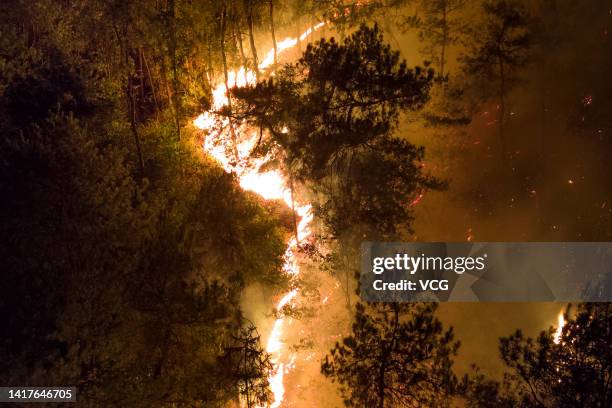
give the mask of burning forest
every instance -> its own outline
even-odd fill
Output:
[[[36,391],[41,403],[90,407],[222,407],[235,408],[378,407],[608,407],[612,402],[612,312],[608,302],[558,301],[541,281],[533,280],[533,290],[545,294],[535,302],[372,302],[363,297],[364,243],[463,243],[544,242],[607,243],[612,237],[612,174],[608,164],[612,149],[612,41],[612,5],[605,1],[537,0],[373,0],[369,1],[197,0],[8,0],[0,3],[0,159],[2,280],[0,306],[4,324],[0,344],[0,401],[27,407]],[[502,285],[488,275],[477,275],[469,283]],[[610,265],[580,265],[603,270],[610,289]],[[611,298],[595,286],[587,288],[601,299]],[[577,265],[560,265],[564,274]]]

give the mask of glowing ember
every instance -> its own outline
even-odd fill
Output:
[[[210,132],[204,143],[204,150],[219,162],[227,172],[235,173],[242,188],[256,193],[267,199],[282,199],[290,208],[294,208],[300,219],[297,228],[297,236],[290,239],[284,255],[285,263],[283,269],[289,275],[299,275],[299,266],[294,253],[299,241],[310,236],[310,224],[313,218],[310,205],[293,202],[291,191],[283,174],[277,170],[260,172],[261,166],[266,162],[267,157],[247,164],[251,151],[259,137],[259,133],[243,124],[230,123],[228,119],[215,114],[229,104],[228,90],[224,81],[220,81],[212,92],[213,100],[211,111],[203,113],[193,121],[194,126]],[[267,343],[266,349],[271,355],[274,371],[268,380],[275,400],[269,407],[275,408],[280,406],[283,400],[285,391],[283,381],[284,372],[294,366],[295,355],[284,356],[282,336],[285,317],[279,317],[275,321]],[[228,72],[228,88],[239,87],[255,83],[256,79],[254,73],[242,67],[237,71]],[[276,307],[279,312],[297,296],[297,288],[282,296]],[[287,38],[277,44],[277,55],[299,43],[297,38]],[[272,48],[259,66],[260,71],[274,64],[274,51]],[[304,40],[313,32],[323,27],[326,23],[322,22],[305,31],[299,38],[300,42]],[[233,150],[233,143],[229,126],[235,126],[237,157]],[[288,132],[289,128],[282,131]]]
[[[564,315],[563,310],[559,313],[558,318],[558,323],[557,328],[553,337],[553,340],[555,344],[559,344],[561,340],[563,327],[564,327],[565,323]]]
[[[425,194],[421,193],[408,205],[411,206],[411,207],[416,205],[420,203],[420,202],[424,196],[424,195]]]

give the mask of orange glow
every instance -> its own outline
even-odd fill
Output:
[[[284,322],[284,318],[280,318],[276,319],[266,347],[266,351],[271,354],[271,358],[272,364],[276,367],[273,373],[269,378],[269,382],[274,398],[274,402],[271,406],[271,408],[279,407],[284,397],[285,390],[284,388],[283,377],[285,368],[285,364],[281,362],[283,342],[282,341],[282,330]],[[283,296],[277,305],[277,310],[280,312],[284,306],[290,302],[297,294],[297,290],[295,289]],[[285,258],[288,263],[290,258]]]
[[[257,159],[247,164],[251,151],[259,137],[258,130],[251,129],[245,124],[233,123],[237,141],[238,159],[232,152],[233,143],[229,131],[229,120],[216,114],[229,104],[228,94],[225,83],[221,79],[212,92],[213,100],[211,111],[202,113],[192,122],[195,127],[208,132],[203,148],[210,155],[229,173],[235,173],[243,189],[257,193],[265,199],[282,199],[290,208],[294,208],[300,219],[296,233],[301,241],[311,234],[309,226],[313,218],[310,204],[297,202],[292,202],[292,195],[285,177],[279,170],[259,171],[268,158]],[[276,408],[282,404],[285,392],[283,380],[284,374],[294,367],[295,355],[291,354],[288,356],[284,354],[283,328],[286,319],[282,315],[275,321],[265,349],[270,353],[274,370],[268,380],[275,401],[269,407]],[[294,253],[298,246],[297,236],[289,240],[285,253],[283,270],[290,275],[299,275],[299,265]],[[242,66],[239,70],[228,73],[228,88],[256,84],[256,75]],[[277,55],[299,43],[297,38],[287,38],[277,43]],[[276,307],[279,312],[298,295],[297,289],[293,289],[282,297]],[[274,50],[272,48],[258,67],[263,71],[274,63]],[[305,31],[299,38],[302,42],[313,32],[323,27],[326,23],[322,22]],[[283,132],[289,132],[286,127]]]
[[[558,322],[557,323],[557,327],[555,333],[553,337],[553,340],[555,344],[560,344],[562,335],[562,331],[565,324],[563,309],[559,314],[557,318]]]

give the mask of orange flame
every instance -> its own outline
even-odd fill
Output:
[[[219,81],[213,92],[213,104],[211,111],[202,113],[192,123],[199,129],[211,131],[219,124],[222,130],[211,137],[207,137],[204,143],[204,150],[219,162],[227,172],[236,173],[241,187],[245,190],[252,191],[260,195],[265,199],[281,199],[300,216],[297,232],[300,239],[307,238],[311,232],[309,226],[313,218],[310,204],[293,203],[291,194],[286,178],[279,170],[259,171],[268,158],[258,159],[248,167],[246,162],[258,138],[258,132],[243,124],[234,124],[239,139],[237,148],[238,152],[238,161],[229,148],[232,143],[227,129],[230,124],[227,118],[220,118],[215,114],[229,103],[225,82]],[[283,354],[283,344],[282,337],[285,318],[281,316],[275,321],[267,343],[266,349],[271,355],[274,371],[268,379],[274,398],[271,408],[279,408],[284,398],[285,390],[283,381],[284,373],[293,366],[296,357],[292,354],[287,358]],[[228,72],[228,86],[234,88],[256,83],[255,74],[242,66],[236,71]],[[289,241],[284,256],[285,261],[283,269],[288,275],[299,275],[299,267],[294,251],[298,246],[297,238],[293,237]],[[297,38],[287,38],[277,43],[277,55],[299,43]],[[282,297],[276,307],[278,311],[291,302],[299,292],[294,289]],[[274,51],[272,48],[258,67],[262,71],[274,63]],[[322,22],[310,28],[300,35],[299,40],[303,41],[313,32],[327,24]]]
[[[558,323],[554,336],[553,335],[553,340],[555,344],[560,344],[562,335],[563,328],[565,325],[565,320],[563,311],[562,309],[557,318]]]

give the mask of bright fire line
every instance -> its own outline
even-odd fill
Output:
[[[563,328],[565,324],[565,322],[564,313],[562,309],[557,318],[558,322],[557,323],[557,327],[555,333],[553,337],[553,340],[555,344],[560,344],[561,341]]]
[[[246,162],[258,138],[258,131],[243,124],[233,124],[238,140],[238,161],[234,156],[231,148],[232,143],[228,129],[230,124],[227,118],[220,118],[215,114],[228,104],[228,91],[224,82],[220,80],[213,91],[213,101],[211,110],[200,115],[193,122],[196,127],[203,130],[212,130],[220,124],[222,131],[215,135],[209,134],[204,143],[204,150],[219,162],[227,172],[236,172],[241,188],[257,193],[265,199],[282,199],[290,208],[294,208],[300,219],[296,233],[301,241],[311,234],[309,226],[313,218],[310,204],[293,203],[291,193],[286,179],[279,170],[259,171],[268,158],[258,159],[248,167]],[[295,355],[283,356],[283,328],[286,318],[280,317],[275,320],[266,348],[275,369],[268,379],[274,400],[269,408],[279,408],[283,401],[285,392],[283,380],[285,371],[289,369],[295,359]],[[238,69],[228,73],[228,87],[240,87],[257,83],[255,74],[243,66]],[[298,245],[297,238],[293,237],[289,240],[284,256],[284,271],[291,275],[297,275],[300,271],[294,252]],[[310,34],[324,26],[326,22],[321,22],[302,33],[299,38],[287,38],[277,43],[277,55],[305,40]],[[296,288],[282,296],[276,307],[279,312],[294,299],[298,292]],[[260,71],[269,68],[274,62],[274,49],[271,49],[259,66]]]

